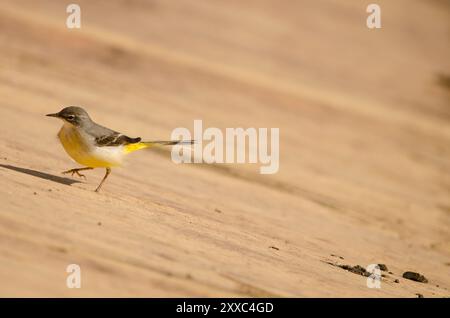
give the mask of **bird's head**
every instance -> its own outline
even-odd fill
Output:
[[[75,106],[70,106],[61,110],[60,112],[51,114],[48,114],[45,116],[54,117],[64,120],[63,121],[73,125],[77,127],[83,126],[85,124],[91,122],[91,120],[88,114],[83,108]]]

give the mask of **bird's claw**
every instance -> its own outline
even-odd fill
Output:
[[[83,180],[87,180],[86,176],[80,173],[78,169],[73,169],[66,171],[62,172],[62,174],[68,174],[70,173],[73,178],[74,175],[75,174],[79,177],[85,179]]]

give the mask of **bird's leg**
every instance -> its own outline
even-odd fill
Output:
[[[91,170],[95,168],[90,167],[86,167],[84,168],[77,168],[62,172],[62,174],[67,174],[71,173],[72,177],[75,174],[80,177],[86,179],[85,175],[79,173],[79,171],[87,170]]]
[[[106,169],[106,173],[104,177],[99,185],[95,191],[95,192],[99,192],[103,184],[111,172],[111,168],[107,167]]]

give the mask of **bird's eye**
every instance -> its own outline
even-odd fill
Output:
[[[72,120],[75,119],[75,115],[68,115],[67,118],[68,120]]]

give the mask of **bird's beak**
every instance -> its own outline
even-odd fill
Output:
[[[47,116],[52,117],[59,117],[59,113],[54,113],[50,114],[45,115]]]

